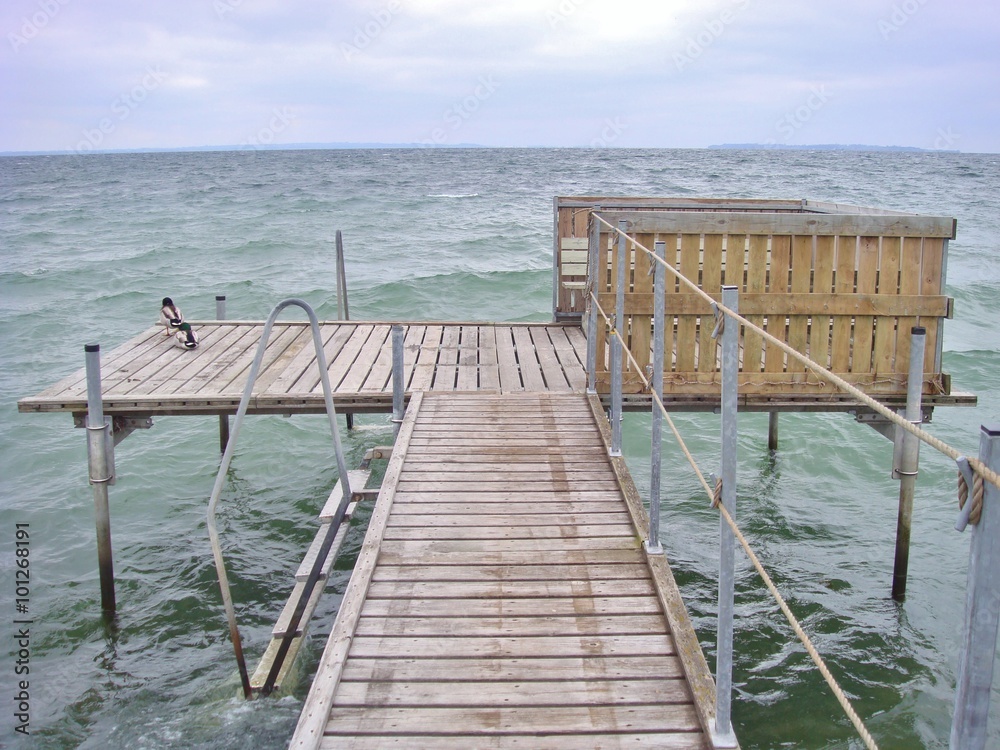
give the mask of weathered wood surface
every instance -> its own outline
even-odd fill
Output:
[[[291,747],[664,747],[705,748],[700,709],[694,704],[685,666],[663,607],[662,579],[652,574],[635,520],[634,488],[623,490],[590,401],[583,395],[424,394],[408,411],[392,461],[364,545],[376,549],[354,573]],[[442,437],[454,434],[463,437],[445,446]]]
[[[584,368],[586,345],[580,326],[544,324],[497,325],[474,323],[421,324],[407,324],[404,340],[404,379],[406,391],[557,392],[583,391],[586,379]],[[239,403],[264,323],[233,321],[193,322],[201,342],[197,350],[187,351],[174,346],[160,327],[150,329],[116,349],[102,354],[102,388],[105,414],[135,414],[234,413]],[[385,411],[391,408],[391,337],[388,323],[324,322],[320,330],[336,405],[350,411]],[[252,413],[314,413],[324,411],[323,393],[308,323],[291,322],[275,323],[248,411]],[[86,380],[83,368],[36,395],[19,401],[20,412],[61,411],[83,412],[86,408]]]

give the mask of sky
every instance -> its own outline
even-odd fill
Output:
[[[894,145],[973,152],[1000,152],[1000,8],[991,0],[210,0],[4,0],[0,12],[0,151],[133,149],[220,146],[254,147],[308,143],[414,143],[437,145],[696,148],[725,143]]]

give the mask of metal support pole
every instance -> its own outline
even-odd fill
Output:
[[[736,741],[731,722],[735,561],[735,537],[725,518],[720,518],[720,550],[719,605],[717,636],[716,697],[716,720],[713,737],[716,747],[736,746]],[[737,321],[720,316],[717,322],[716,334],[721,332],[722,346],[721,431],[722,463],[721,467],[722,495],[721,501],[731,517],[736,518],[737,430],[739,352],[739,325]],[[722,289],[722,304],[734,312],[738,312],[738,287],[725,285]]]
[[[773,411],[769,413],[768,436],[768,451],[776,451],[778,447],[779,421],[779,413]]]
[[[663,554],[663,549],[659,537],[661,501],[661,455],[663,414],[658,403],[654,400],[652,406],[651,471],[650,485],[649,528],[649,538],[646,543],[646,551],[651,554]],[[653,324],[653,359],[650,383],[652,392],[662,400],[662,392],[665,332],[664,328],[665,310],[665,267],[659,263],[654,263]],[[665,259],[665,243],[661,240],[654,243],[654,251],[657,258]]]
[[[116,604],[108,493],[108,485],[113,477],[113,468],[108,459],[109,427],[104,418],[101,387],[100,348],[98,344],[85,344],[88,409],[87,425],[89,480],[93,488],[99,572],[102,608],[106,612],[114,613]]]
[[[972,531],[967,583],[966,608],[963,635],[963,649],[959,666],[950,747],[954,750],[980,750],[986,747],[987,727],[994,662],[1000,618],[1000,577],[995,574],[1000,568],[1000,490],[985,481],[981,518]],[[1000,471],[1000,425],[981,426],[980,460],[994,471]],[[970,486],[968,503],[971,507],[973,490]]]
[[[402,325],[396,324],[391,327],[392,345],[392,373],[393,395],[393,414],[392,419],[394,430],[394,436],[398,436],[404,412],[404,329]]]
[[[906,592],[914,489],[918,471],[919,439],[908,432],[897,429],[897,435],[901,444],[899,468],[895,473],[900,480],[897,526],[892,593],[893,599],[902,600]],[[913,327],[911,333],[911,343],[905,418],[917,426],[922,423],[922,406],[921,402],[926,334],[924,327]]]
[[[611,423],[612,435],[611,456],[621,456],[622,402],[623,376],[622,369],[623,357],[622,340],[624,336],[624,299],[628,250],[627,241],[624,233],[627,229],[627,221],[622,219],[619,223],[619,235],[616,274],[616,307],[611,342]],[[621,337],[614,335],[615,331],[620,333]]]
[[[600,313],[598,312],[595,297],[603,287],[603,274],[599,274],[600,224],[591,214],[589,232],[587,292],[587,309],[589,313],[587,319],[587,359],[586,363],[587,373],[587,394],[596,394],[597,327]]]
[[[222,414],[219,418],[220,452],[224,453],[229,440],[229,419],[228,415]],[[216,319],[221,321],[226,319],[226,295],[216,295]]]
[[[341,230],[336,230],[335,238],[336,256],[335,260],[336,266],[338,320],[349,320],[349,313],[343,241]],[[347,430],[353,429],[354,421],[352,413],[345,412],[345,419]]]
[[[342,234],[342,230],[336,230],[335,240],[336,250],[336,258],[338,319],[343,320],[349,320],[349,314],[346,281],[346,275]]]

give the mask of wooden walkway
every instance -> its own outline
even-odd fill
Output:
[[[584,391],[586,342],[578,325],[548,324],[404,323],[404,373],[406,391],[475,391],[493,393]],[[219,414],[236,412],[263,329],[263,322],[214,321],[193,323],[201,343],[195,352],[173,346],[161,327],[151,328],[108,353],[102,353],[102,390],[106,415]],[[392,403],[390,323],[330,322],[320,325],[336,407],[343,411],[390,411]],[[275,323],[248,413],[321,413],[326,410],[308,322]],[[21,412],[70,411],[80,413],[86,411],[86,376],[83,368],[33,397],[18,401]]]
[[[411,399],[376,505],[365,540],[290,747],[299,748],[554,748],[617,747],[698,748],[709,746],[701,728],[711,713],[711,678],[663,556],[647,556],[640,542],[647,532],[641,502],[621,459],[608,458],[607,429],[597,397],[553,395],[416,394]]]

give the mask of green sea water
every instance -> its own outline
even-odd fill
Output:
[[[191,319],[214,317],[215,294],[227,294],[230,318],[261,319],[285,296],[303,297],[325,318],[336,318],[333,233],[344,230],[352,319],[529,321],[551,318],[552,198],[557,195],[630,195],[813,199],[958,217],[958,235],[949,248],[948,294],[956,298],[956,316],[945,325],[944,366],[957,389],[978,394],[979,407],[935,410],[932,433],[972,456],[978,449],[980,424],[1000,422],[1000,156],[975,154],[622,150],[388,150],[123,154],[0,158],[0,579],[0,707],[0,746],[32,748],[285,748],[364,533],[360,518],[317,614],[295,688],[282,699],[243,702],[205,528],[205,509],[220,457],[214,417],[166,417],[119,445],[111,506],[119,613],[110,625],[101,617],[91,492],[87,482],[85,437],[67,415],[19,415],[15,403],[83,366],[83,344],[98,341],[106,352],[155,321],[161,296],[171,295]],[[766,415],[740,418],[739,517],[744,530],[882,748],[947,747],[965,592],[969,535],[955,532],[955,465],[927,448],[921,454],[907,600],[901,605],[889,599],[898,484],[889,478],[891,444],[845,415],[783,415],[780,451],[768,455]],[[335,475],[324,417],[252,417],[239,438],[220,521],[245,647],[252,663],[262,652]],[[747,561],[738,561],[734,724],[744,748],[860,748],[853,730]],[[676,448],[665,449],[663,541],[710,664],[714,661],[718,520]],[[30,630],[30,736],[15,733],[16,619],[28,616]],[[676,420],[706,470],[719,466],[717,415],[677,415]],[[624,431],[626,456],[641,492],[648,492],[650,417],[630,413]],[[31,570],[29,612],[15,612],[15,524],[29,524]],[[344,439],[351,467],[369,447],[392,440],[383,416],[366,416]],[[994,691],[990,742],[1000,747],[1000,691]]]

